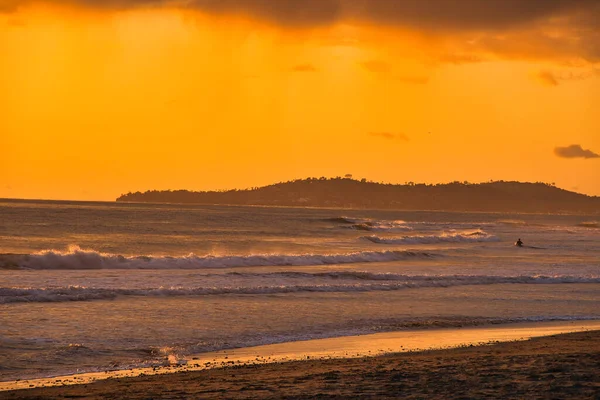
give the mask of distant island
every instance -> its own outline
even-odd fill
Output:
[[[498,181],[483,183],[454,182],[445,184],[418,184],[410,182],[405,184],[387,184],[341,177],[327,178],[322,177],[296,180],[242,190],[206,191],[197,192],[184,190],[152,191],[129,193],[120,196],[116,201],[123,202],[172,203],[195,204],[283,206],[366,209],[429,210],[552,213],[577,213],[600,214],[600,197],[581,194],[558,188],[553,184]]]

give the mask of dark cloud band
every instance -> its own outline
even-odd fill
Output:
[[[192,0],[186,5],[204,12],[223,14],[243,14],[271,21],[282,25],[299,26],[303,26],[331,24],[341,18],[342,8],[342,4],[337,0],[218,0]]]
[[[478,33],[477,46],[487,52],[510,55],[515,51],[543,58],[555,58],[556,53],[565,58],[581,58],[590,62],[600,62],[600,0],[0,0],[0,12],[10,12],[28,4],[41,3],[85,7],[99,9],[126,9],[142,7],[173,7],[196,10],[209,15],[240,15],[290,29],[307,28],[332,25],[340,21],[354,23],[403,28],[437,34]],[[560,32],[558,36],[549,34],[537,24],[541,21],[550,25],[550,31]],[[464,58],[454,58],[448,62],[459,63],[473,60]],[[517,33],[527,31],[525,39]],[[499,30],[503,36],[496,35]],[[518,37],[510,36],[516,32]]]
[[[37,2],[78,5],[97,8],[127,8],[151,6],[177,6],[196,9],[203,12],[227,14],[238,13],[269,20],[282,25],[323,25],[347,18],[370,22],[440,30],[455,29],[460,30],[504,28],[529,22],[556,14],[577,10],[591,10],[599,12],[599,0],[413,0],[0,0],[0,10],[13,9],[21,5]]]
[[[438,30],[478,30],[501,29],[530,22],[556,14],[589,8],[597,8],[598,0],[427,0],[342,0],[348,10],[354,13],[357,18],[395,25]]]

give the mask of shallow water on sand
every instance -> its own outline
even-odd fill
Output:
[[[182,358],[169,356],[169,365],[115,370],[59,376],[29,380],[0,381],[0,391],[38,387],[45,387],[84,384],[102,380],[195,371],[207,369],[255,365],[305,360],[366,357],[380,356],[386,354],[493,344],[501,342],[525,340],[536,337],[594,330],[600,330],[600,320],[585,321],[518,323],[480,327],[470,327],[417,330],[406,330],[394,332],[290,342],[203,353]]]

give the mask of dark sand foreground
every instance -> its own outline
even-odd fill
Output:
[[[525,341],[443,350],[434,350],[416,353],[403,353],[370,358],[318,360],[247,366],[121,379],[113,379],[82,385],[0,392],[1,399],[52,399],[75,398],[98,399],[126,399],[249,398],[420,398],[465,399],[497,398],[502,399],[600,399],[600,330],[538,338]]]

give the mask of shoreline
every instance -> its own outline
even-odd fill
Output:
[[[324,359],[228,367],[164,375],[109,379],[87,384],[39,388],[1,392],[2,399],[51,399],[82,398],[91,399],[124,398],[139,400],[151,398],[156,399],[286,398],[297,399],[331,398],[335,399],[358,398],[456,399],[477,398],[521,399],[526,398],[597,398],[600,393],[600,330],[539,337],[528,340],[507,342],[486,346],[470,346],[451,349],[389,354],[375,357]]]
[[[93,384],[101,384],[108,381],[138,379],[144,377],[166,379],[173,374],[205,372],[211,370],[234,368],[248,368],[267,365],[280,365],[298,362],[324,362],[330,360],[356,360],[365,358],[394,357],[433,351],[457,351],[462,348],[485,347],[490,344],[508,343],[577,332],[592,332],[600,338],[600,320],[578,320],[574,321],[531,322],[458,328],[445,328],[425,330],[410,330],[291,342],[219,351],[192,355],[182,358],[170,354],[166,365],[122,370],[105,371],[34,379],[28,379],[0,382],[0,392],[27,390],[38,388],[42,390],[54,387],[77,386]]]

